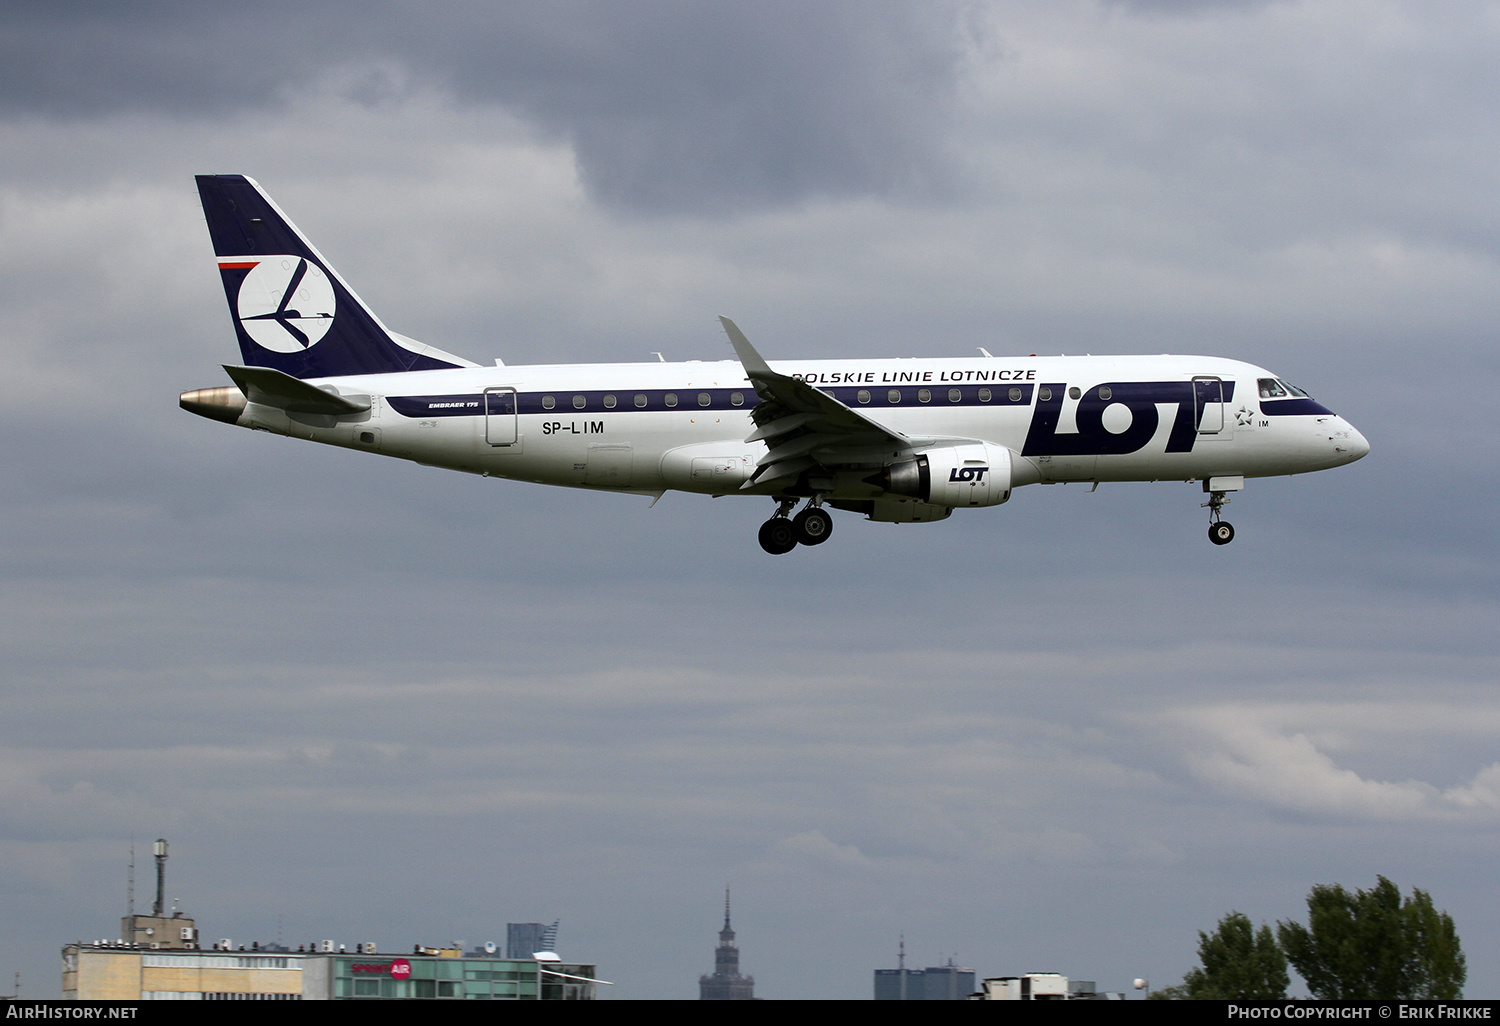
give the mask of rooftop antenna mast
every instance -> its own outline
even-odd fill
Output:
[[[898,952],[899,999],[903,1001],[908,1000],[907,977],[905,966],[904,941],[904,932],[899,937]]]
[[[155,901],[153,907],[153,916],[158,918],[162,917],[164,906],[165,878],[165,868],[168,855],[168,842],[164,839],[157,839],[154,844],[154,854],[156,865],[157,885]]]
[[[134,917],[134,885],[135,863],[135,848],[132,836],[129,850],[130,854],[127,875],[127,917]]]

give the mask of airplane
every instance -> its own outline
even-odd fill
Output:
[[[830,508],[890,524],[946,520],[954,510],[1002,505],[1023,484],[1201,481],[1213,544],[1226,545],[1235,535],[1221,510],[1250,478],[1321,471],[1361,459],[1370,445],[1353,426],[1285,379],[1252,364],[1212,357],[1160,355],[982,357],[767,362],[732,320],[721,317],[735,360],[517,366],[477,364],[387,329],[253,179],[238,175],[202,175],[195,178],[244,363],[223,365],[233,384],[181,392],[180,407],[213,420],[489,477],[660,497],[667,491],[761,497],[776,505],[758,535],[764,551],[778,555],[825,542],[834,528]]]

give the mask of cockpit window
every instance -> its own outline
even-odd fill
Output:
[[[1284,399],[1291,397],[1311,399],[1309,393],[1283,379],[1263,378],[1258,380],[1259,397],[1264,400],[1271,399]]]

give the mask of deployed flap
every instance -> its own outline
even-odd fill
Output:
[[[890,455],[911,449],[914,441],[900,432],[880,424],[802,380],[773,371],[732,320],[721,316],[721,323],[762,403],[753,408],[752,416],[757,428],[746,441],[765,441],[769,451],[758,462],[757,470],[742,488],[786,480],[789,484],[802,472],[817,466],[832,467],[859,462],[879,461],[883,452]]]
[[[250,402],[283,410],[290,413],[346,415],[367,411],[372,407],[368,396],[355,397],[339,395],[272,368],[224,365],[224,369]]]

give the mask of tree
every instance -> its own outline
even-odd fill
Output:
[[[1466,978],[1466,962],[1450,915],[1435,910],[1429,895],[1417,888],[1404,902],[1397,886],[1381,875],[1375,888],[1351,894],[1340,885],[1314,885],[1307,899],[1309,923],[1278,922],[1278,936],[1287,958],[1317,998],[1335,1000],[1458,999]]]
[[[1241,912],[1232,911],[1223,917],[1212,935],[1200,931],[1199,957],[1201,964],[1187,973],[1180,988],[1169,988],[1185,998],[1203,1000],[1275,1000],[1285,998],[1289,980],[1286,958],[1268,926],[1264,924],[1256,932],[1250,919]]]

